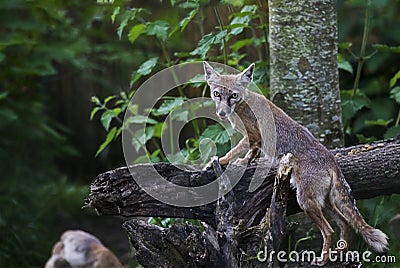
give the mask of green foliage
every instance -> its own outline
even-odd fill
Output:
[[[400,257],[400,245],[395,239],[399,237],[398,233],[395,227],[391,226],[391,220],[393,217],[393,215],[399,215],[400,207],[400,195],[393,195],[389,196],[377,197],[371,199],[365,200],[357,203],[360,211],[364,216],[366,220],[371,226],[380,228],[392,239],[388,242],[390,243],[390,247],[387,255],[395,256],[397,261]],[[361,238],[358,245],[358,249],[361,253],[367,250],[367,245]],[[368,267],[372,264],[366,264]]]
[[[359,50],[349,42],[344,42],[339,45],[339,54],[338,63],[340,69],[353,75],[353,66],[356,66],[354,78],[343,74],[341,78],[341,88],[353,88],[350,90],[341,90],[343,122],[345,127],[346,143],[350,145],[359,142],[369,142],[379,139],[394,138],[400,134],[399,120],[400,116],[400,102],[399,102],[397,81],[400,77],[400,72],[395,64],[391,64],[399,60],[399,46],[395,46],[378,43],[369,45],[368,41],[369,35],[373,35],[375,40],[379,41],[388,40],[393,43],[400,42],[397,28],[392,30],[382,20],[388,21],[379,14],[387,14],[391,21],[396,21],[392,1],[348,1],[340,4],[345,11],[347,7],[352,14],[355,9],[364,12],[363,24],[359,25],[348,25],[353,21],[344,19],[341,24],[341,15],[339,11],[339,29],[345,29],[338,33],[345,39],[345,33],[350,32],[353,27],[358,27],[359,32],[364,33],[359,35],[360,45]],[[343,18],[347,15],[343,13]]]
[[[1,198],[0,229],[2,240],[0,248],[0,267],[42,267],[51,251],[51,244],[60,233],[54,234],[54,217],[82,214],[81,209],[83,200],[87,193],[87,186],[80,186],[69,182],[59,170],[57,161],[68,156],[77,155],[77,151],[69,146],[66,139],[67,130],[54,121],[49,107],[53,104],[49,88],[49,78],[55,79],[61,67],[67,68],[76,73],[91,70],[102,70],[102,63],[119,56],[114,46],[93,42],[90,38],[100,36],[101,31],[95,29],[96,20],[102,17],[102,7],[91,2],[73,0],[69,1],[53,0],[36,1],[6,0],[1,3],[0,12],[1,35],[0,40],[0,78],[2,85],[0,92],[0,159],[2,174],[0,185]],[[123,62],[130,58],[125,55],[119,59]],[[97,78],[98,83],[105,82],[101,78]],[[102,122],[107,126],[107,117]],[[99,55],[94,61],[92,55]],[[93,111],[92,116],[98,111]]]
[[[201,233],[202,232],[204,231],[204,227],[200,220],[186,219],[167,218],[155,217],[151,217],[149,220],[149,223],[161,226],[161,227],[166,228],[176,225],[176,224],[180,224],[184,223],[189,222],[198,227]]]
[[[347,145],[358,143],[366,143],[385,138],[385,139],[397,137],[400,133],[400,103],[398,93],[400,74],[398,63],[400,59],[399,54],[399,46],[382,44],[373,42],[387,42],[391,44],[400,44],[399,30],[397,26],[391,27],[391,24],[398,24],[398,6],[395,6],[394,1],[344,1],[339,4],[339,38],[344,42],[339,45],[339,57],[338,61],[340,70],[341,87],[346,90],[341,90],[342,106],[342,113],[346,136],[345,140]],[[384,196],[358,202],[358,206],[368,223],[383,230],[391,239],[388,255],[395,255],[397,260],[400,258],[399,251],[399,243],[394,241],[397,236],[389,224],[391,219],[400,212],[399,195]],[[348,18],[350,14],[358,14],[360,18],[365,17],[361,24]],[[358,250],[363,253],[367,248],[365,242],[360,237]],[[363,263],[368,267],[374,266],[383,267],[383,264]],[[355,32],[361,33],[354,39]],[[344,9],[342,14],[340,8]]]
[[[133,94],[140,83],[162,67],[169,66],[176,63],[196,61],[206,59],[220,61],[222,53],[225,62],[242,69],[248,62],[239,63],[245,56],[244,50],[253,49],[259,52],[260,57],[258,61],[260,67],[256,73],[255,81],[260,85],[268,85],[268,77],[264,74],[268,72],[268,65],[261,56],[266,49],[266,31],[267,25],[263,22],[268,20],[266,14],[261,11],[258,5],[246,5],[237,3],[235,12],[231,12],[227,25],[222,22],[219,9],[224,5],[213,7],[219,24],[201,37],[198,42],[196,47],[180,51],[169,44],[177,45],[173,40],[180,38],[188,31],[193,31],[197,26],[200,31],[205,28],[203,15],[207,7],[203,1],[196,0],[188,2],[179,3],[171,0],[171,4],[178,12],[167,17],[152,17],[150,10],[135,7],[126,9],[121,6],[116,7],[111,16],[112,22],[118,25],[117,32],[118,37],[122,39],[124,30],[128,28],[126,36],[129,41],[138,47],[143,43],[150,44],[158,48],[159,54],[155,53],[143,58],[137,69],[132,73],[131,85],[133,89],[129,95]],[[145,130],[140,130],[133,134],[132,144],[137,151],[144,148],[148,156],[152,155],[153,159],[166,160],[160,147],[160,139],[163,131],[174,132],[167,122],[163,123],[165,116],[178,107],[187,99],[185,93],[189,91],[191,87],[203,87],[203,96],[206,89],[204,84],[195,82],[189,86],[183,86],[178,89],[178,95],[166,96],[161,100],[158,107],[151,110],[151,117],[147,122]],[[133,117],[126,120],[127,125],[122,126],[121,115],[125,113],[128,101],[120,96],[115,96],[112,104],[106,105],[105,101],[101,102],[96,98],[92,101],[95,105],[92,112],[91,119],[100,111],[100,120],[104,127],[109,132],[104,143],[100,145],[96,155],[102,152],[108,144],[117,138],[123,128],[128,128],[130,124],[143,123],[144,117],[140,118],[136,111],[133,112]],[[182,142],[182,151],[168,157],[174,159],[182,152],[186,157],[186,161],[193,161],[200,157],[206,162],[205,156],[212,154],[210,150],[200,152],[201,140],[207,138],[216,142],[218,155],[221,155],[227,151],[231,145],[225,134],[215,137],[215,130],[221,131],[221,126],[217,124],[207,127],[204,120],[193,120],[190,124],[196,135]],[[175,113],[172,119],[185,122],[188,117],[189,111],[184,111],[179,113]],[[190,109],[190,113],[195,113],[200,106],[193,105]],[[151,142],[154,151],[148,151],[147,146]],[[252,38],[242,38],[250,33]],[[120,108],[117,113],[113,112],[116,108]],[[148,107],[139,107],[144,110]],[[170,42],[165,42],[168,37]],[[173,18],[175,14],[179,18]],[[143,160],[140,156],[138,161]]]
[[[117,34],[120,39],[129,41],[138,52],[131,80],[131,91],[112,98],[110,102],[95,100],[91,120],[98,113],[105,129],[110,132],[97,152],[97,156],[110,143],[118,137],[123,129],[132,124],[144,123],[145,118],[138,113],[139,109],[148,111],[149,107],[131,106],[133,116],[126,121],[128,125],[123,126],[121,119],[127,108],[127,96],[132,96],[142,82],[160,69],[180,63],[206,60],[222,62],[242,70],[251,61],[257,62],[254,80],[267,96],[269,86],[268,29],[268,19],[263,2],[247,1],[222,1],[213,5],[201,0],[172,1],[159,3],[169,12],[152,12],[145,8],[119,6],[112,11],[111,19],[117,28]],[[398,60],[399,47],[395,44],[400,43],[399,27],[387,27],[388,18],[395,23],[398,9],[393,1],[357,1],[339,1],[339,43],[338,66],[340,73],[342,106],[347,145],[362,142],[370,142],[377,139],[395,137],[400,134],[400,94]],[[152,161],[165,161],[166,157],[160,146],[160,137],[168,130],[173,137],[173,129],[169,122],[164,122],[166,115],[178,107],[186,100],[188,95],[193,96],[191,89],[200,88],[201,96],[205,96],[207,90],[204,84],[197,82],[190,85],[182,86],[160,100],[155,108],[150,111],[150,116],[145,129],[134,133],[132,143],[137,152],[142,149]],[[223,155],[231,146],[228,132],[218,124],[209,125],[205,120],[188,121],[193,135],[182,140],[181,151],[168,157],[174,159],[180,152],[186,157],[183,161],[188,163],[199,158],[205,162],[215,150],[218,155]],[[202,107],[194,105],[189,111],[176,114],[175,120],[186,121],[189,114]],[[219,25],[210,28],[207,24],[206,15],[212,14]],[[166,227],[176,220],[153,218],[154,222]],[[364,203],[367,210],[376,205],[376,200],[370,204]],[[229,13],[229,17],[222,17],[223,9]],[[146,158],[142,155],[135,162],[141,162]],[[193,43],[193,33],[197,33],[197,39]],[[368,34],[373,35],[372,41],[368,42]],[[216,148],[212,148],[210,141],[216,143]],[[365,11],[364,21],[357,19],[362,17]],[[378,225],[383,223],[377,220]],[[389,216],[383,217],[387,220]]]
[[[344,122],[346,124],[348,120],[349,120],[354,117],[355,114],[360,110],[365,107],[368,107],[370,103],[370,99],[363,93],[359,90],[341,90],[342,109]]]

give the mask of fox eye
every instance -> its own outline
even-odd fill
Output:
[[[220,93],[216,91],[213,92],[213,93],[215,97],[220,97]]]
[[[236,99],[237,97],[238,99],[238,94],[237,93],[233,93],[232,96],[232,98]]]

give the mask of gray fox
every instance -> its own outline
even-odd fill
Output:
[[[264,124],[259,125],[255,116],[255,111],[262,110],[262,106],[269,106],[274,121],[276,134],[275,155],[266,156],[278,160],[284,155],[289,153],[293,154],[291,184],[296,190],[297,201],[302,210],[308,215],[321,231],[323,239],[322,255],[314,260],[314,264],[321,266],[328,262],[328,253],[332,244],[333,230],[331,226],[324,216],[323,212],[331,216],[340,229],[340,240],[348,241],[349,224],[356,232],[361,234],[369,246],[377,253],[384,253],[388,248],[388,237],[380,230],[372,227],[366,223],[356,206],[356,203],[350,188],[338,166],[332,153],[327,149],[305,128],[291,118],[283,111],[262,95],[253,92],[247,89],[253,78],[254,63],[242,72],[236,75],[222,75],[215,71],[208,62],[204,62],[205,79],[210,88],[211,97],[215,103],[217,116],[222,120],[228,119],[234,129],[238,131],[244,136],[242,140],[224,156],[219,159],[221,166],[226,164],[249,148],[245,157],[237,160],[235,164],[247,164],[254,160],[260,152],[261,146],[261,140]],[[242,127],[238,127],[238,120],[242,121]]]

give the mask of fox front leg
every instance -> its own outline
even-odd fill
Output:
[[[225,156],[220,158],[219,161],[219,162],[221,165],[225,165],[229,163],[235,156],[239,155],[248,149],[249,145],[249,143],[247,137],[243,137],[237,145],[228,152]],[[205,170],[211,168],[212,166],[213,159],[211,159],[211,161],[207,163],[205,167],[202,169]]]
[[[243,158],[241,158],[237,159],[234,163],[237,165],[245,165],[249,164],[254,161],[256,157],[260,154],[260,148],[256,147],[252,147]]]

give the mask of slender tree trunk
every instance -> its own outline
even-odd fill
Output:
[[[335,0],[317,0],[313,1],[305,0],[288,1],[278,0],[268,0],[270,20],[269,26],[270,36],[271,76],[271,100],[288,113],[293,118],[305,126],[326,146],[330,148],[338,147],[343,145],[343,135],[341,119],[341,107],[338,81],[337,56],[337,28],[335,4]]]

